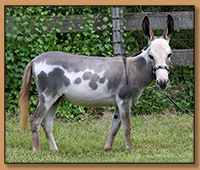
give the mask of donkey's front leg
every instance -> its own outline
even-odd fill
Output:
[[[115,137],[120,127],[121,123],[121,121],[118,107],[116,107],[115,110],[112,123],[111,124],[109,132],[109,136],[106,144],[104,150],[106,151],[112,149],[112,145]]]
[[[132,99],[120,99],[119,97],[118,102],[118,106],[120,114],[122,126],[123,133],[125,138],[126,144],[126,148],[129,149],[133,149],[133,147],[131,141],[131,128],[130,115],[130,111],[131,107]]]

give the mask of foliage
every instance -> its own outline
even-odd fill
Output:
[[[84,24],[79,22],[79,28],[83,31],[81,32],[75,33],[71,31],[72,27],[67,28],[70,32],[71,33],[62,34],[64,33],[58,34],[59,39],[58,43],[63,46],[63,51],[66,52],[74,54],[78,54],[90,56],[100,56],[109,57],[113,56],[111,40],[112,32],[111,33],[112,25],[113,24],[108,23],[107,25],[108,17],[106,16],[102,19],[105,24],[104,23],[101,27],[99,26],[97,27],[98,31],[95,31],[94,23],[96,19],[98,23],[102,21],[98,19],[98,15],[95,15],[90,12],[92,12],[91,7],[84,8],[85,18],[82,20],[86,19],[88,21]],[[75,19],[77,17],[73,16],[74,20]],[[73,20],[72,22],[72,26],[73,24]]]
[[[194,135],[193,119],[186,115],[181,116],[168,113],[171,116],[156,115],[132,117],[131,119],[132,129],[132,133],[131,138],[134,150],[130,151],[126,150],[125,146],[125,142],[121,128],[115,138],[113,145],[113,149],[107,153],[103,149],[108,138],[109,128],[112,118],[106,121],[104,117],[99,120],[91,119],[84,122],[73,122],[65,123],[61,121],[54,122],[53,130],[53,134],[59,150],[58,152],[52,151],[49,150],[49,146],[42,128],[39,131],[41,150],[37,152],[32,152],[32,144],[30,124],[29,123],[25,133],[21,133],[18,129],[19,121],[16,117],[12,118],[9,116],[6,117],[5,152],[5,163],[194,163],[194,140],[193,133]]]
[[[113,57],[112,42],[112,24],[110,20],[111,14],[111,7],[86,6],[82,7],[64,6],[5,6],[5,13],[6,17],[14,17],[13,21],[6,19],[5,22],[6,26],[5,29],[6,33],[5,54],[6,73],[5,78],[5,106],[7,111],[14,113],[18,112],[17,106],[24,68],[29,61],[42,53],[49,51],[63,51],[68,53],[95,56]],[[170,80],[172,89],[177,86],[181,86],[180,90],[171,91],[173,95],[172,97],[178,100],[178,103],[185,108],[189,108],[192,112],[194,109],[194,66],[188,67],[176,67],[172,68]],[[156,84],[154,83],[144,91],[139,101],[132,108],[132,114],[142,114],[146,113],[159,112],[164,108],[173,107],[171,103],[165,99],[163,95],[156,92]],[[131,55],[130,51],[137,51],[142,49],[147,45],[147,41],[144,37],[141,31],[123,31],[125,52],[127,57]],[[171,39],[171,45],[173,49],[190,48],[194,48],[194,34],[193,30],[176,30]],[[89,115],[90,109],[74,105],[64,100],[59,107],[57,116],[61,118],[72,119],[80,114]],[[69,22],[73,25],[67,29],[70,31],[67,33],[59,33],[65,19],[69,15],[75,20],[78,15],[86,15],[79,24],[79,28],[83,32],[72,32],[74,25],[73,20]],[[186,10],[186,7],[179,7],[175,8],[171,7],[158,7],[142,6],[136,7],[127,7],[127,13],[131,12],[158,11],[169,11]],[[33,113],[37,105],[38,101],[37,90],[34,81],[32,81],[31,88],[30,112]],[[8,26],[9,22],[16,23],[16,25],[12,29],[14,33],[10,34]],[[103,26],[97,26],[97,30],[95,30],[96,25],[94,21],[103,22]],[[106,14],[103,18],[99,18],[99,14]],[[155,35],[160,35],[161,31],[155,31]],[[54,20],[55,15],[59,17],[59,21]],[[113,106],[108,109],[113,111]],[[192,8],[188,6],[188,10],[192,10]],[[177,39],[180,40],[177,44]]]
[[[53,23],[53,16],[56,14],[52,14],[50,18],[46,17],[49,11],[48,10],[44,11],[42,7],[35,8],[31,6],[24,9],[23,7],[13,7],[14,13],[5,12],[7,17],[11,16],[14,17],[13,23],[16,23],[16,26],[12,28],[14,32],[13,34],[9,33],[6,33],[5,57],[6,61],[6,108],[15,111],[17,110],[17,103],[19,96],[20,89],[22,82],[22,78],[25,67],[27,63],[38,55],[47,51],[59,50],[59,45],[56,44],[57,38],[55,33],[53,33],[54,30],[59,31],[58,25],[49,30],[48,31],[48,27],[42,24],[50,20],[50,23]],[[37,101],[36,100],[36,87],[33,81],[32,85],[31,90],[32,101],[31,99],[31,107],[36,105]],[[32,19],[32,14],[36,15],[34,19]],[[11,7],[6,7],[8,12]],[[6,20],[6,24],[8,24],[8,20]],[[34,28],[32,30],[30,26]],[[6,31],[10,31],[7,28]],[[50,28],[51,24],[48,25]],[[47,32],[44,34],[43,32]]]

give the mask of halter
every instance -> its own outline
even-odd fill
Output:
[[[157,70],[162,69],[166,69],[168,72],[169,73],[173,64],[173,63],[170,62],[169,66],[163,65],[153,66],[153,64],[151,60],[150,61],[150,62],[152,69],[153,74],[155,74]],[[149,48],[149,46],[147,47],[144,49],[143,49],[138,53],[132,56],[133,57],[137,56]]]
[[[169,73],[171,69],[171,64],[170,62],[170,66],[167,66],[161,65],[153,67],[152,72],[155,74],[157,70],[162,69],[166,69]]]

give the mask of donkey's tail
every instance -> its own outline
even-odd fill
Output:
[[[18,104],[19,104],[20,112],[20,117],[21,131],[23,131],[24,132],[26,128],[27,124],[28,115],[29,111],[30,91],[31,82],[32,66],[32,62],[33,61],[29,62],[25,69],[23,77],[23,83],[21,89],[20,96]]]

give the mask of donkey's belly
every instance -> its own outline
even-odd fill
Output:
[[[92,107],[109,106],[116,106],[116,103],[115,98],[111,93],[107,92],[106,88],[102,85],[97,88],[99,89],[93,90],[87,86],[83,85],[75,85],[77,86],[72,85],[68,86],[64,91],[64,94],[67,100],[74,104],[88,107]]]

